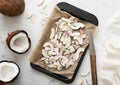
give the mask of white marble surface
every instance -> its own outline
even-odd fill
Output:
[[[41,21],[41,17],[44,15],[40,14],[40,7],[37,6],[37,4],[39,0],[25,0],[26,4],[26,8],[24,12],[21,16],[16,17],[12,17],[12,18],[4,16],[0,14],[0,60],[9,60],[14,61],[20,66],[21,70],[21,72],[19,76],[14,82],[8,84],[11,85],[52,85],[66,85],[66,84],[62,82],[48,76],[42,73],[32,69],[29,64],[29,62],[28,60],[30,56],[38,41],[44,26]],[[106,41],[105,27],[106,27],[107,23],[111,17],[113,15],[117,12],[120,11],[120,0],[45,0],[46,4],[47,2],[47,7],[45,10],[45,12],[49,15],[47,15],[48,17],[53,8],[56,4],[57,3],[63,1],[70,3],[78,7],[94,14],[98,17],[99,21],[99,29],[95,38],[95,43],[97,59],[97,65],[98,75],[99,85],[102,85],[100,78],[101,74],[100,73],[102,62],[102,60],[105,54],[105,51],[103,46],[105,41]],[[28,32],[29,35],[32,41],[32,46],[28,52],[24,54],[18,54],[14,53],[10,50],[8,48],[6,45],[5,41],[7,36],[7,34],[18,29],[22,29]],[[87,85],[85,81],[85,79],[87,79],[90,83],[91,79],[90,75],[86,78],[82,78],[80,74],[84,74],[90,71],[89,52],[90,51],[88,51],[83,61],[78,73],[74,82],[69,85],[77,85],[77,82],[79,79],[83,79],[84,83],[84,85]],[[27,20],[25,16],[29,13],[33,13],[36,18],[35,22],[31,24],[31,20]]]

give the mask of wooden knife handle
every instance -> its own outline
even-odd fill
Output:
[[[90,54],[91,64],[91,70],[92,74],[91,72],[92,76],[92,85],[98,85],[97,74],[96,61],[96,55],[94,54]]]

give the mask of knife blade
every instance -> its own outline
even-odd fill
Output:
[[[91,69],[92,81],[92,85],[98,85],[97,74],[96,61],[95,47],[94,46],[93,36],[90,30],[89,32],[89,45],[90,55]]]

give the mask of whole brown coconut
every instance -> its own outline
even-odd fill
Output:
[[[16,16],[22,14],[25,8],[25,4],[24,0],[0,0],[0,12],[5,15],[8,16]]]

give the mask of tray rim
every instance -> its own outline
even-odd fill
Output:
[[[96,16],[88,12],[74,6],[65,2],[61,2],[56,5],[62,10],[67,12],[76,17],[80,19],[85,20],[97,26],[98,26],[98,20]],[[63,82],[68,84],[73,82],[79,70],[81,64],[84,58],[86,53],[89,46],[89,44],[85,49],[85,50],[82,55],[79,61],[74,73],[71,79],[66,78],[68,77],[61,76],[61,75],[50,72],[47,70],[35,64],[30,62],[30,66],[34,69],[43,73],[54,78],[59,80]],[[85,16],[79,17],[81,16],[77,17],[79,16],[75,16],[75,14],[71,13],[70,12],[67,8],[63,7],[63,4],[65,6],[74,7],[71,9],[75,9],[87,14],[88,15],[91,17],[86,20],[86,17]]]

